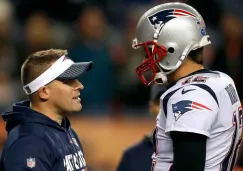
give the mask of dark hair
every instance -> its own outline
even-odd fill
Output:
[[[67,55],[67,50],[55,49],[51,49],[47,50],[39,51],[37,52],[32,54],[26,59],[21,68],[21,81],[23,85],[25,85],[29,83],[35,79],[48,69],[52,64],[54,62],[64,55]]]
[[[26,59],[21,68],[21,81],[23,85],[23,86],[31,82],[43,73],[57,60],[61,57],[61,56],[69,54],[67,52],[67,50],[57,49],[48,49],[50,50],[45,50],[36,52],[32,54]],[[34,94],[29,95],[29,99],[33,102],[34,101],[34,97],[36,93],[32,93]]]
[[[203,48],[199,48],[199,49],[194,50],[189,53],[188,58],[195,62],[199,64],[203,64],[203,57],[202,59],[203,53]]]

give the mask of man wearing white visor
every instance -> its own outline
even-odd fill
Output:
[[[33,54],[28,57],[22,66],[21,73],[21,79],[24,90],[28,96],[29,100],[18,102],[13,105],[13,110],[5,113],[2,116],[6,124],[6,129],[8,137],[3,150],[0,162],[0,170],[3,171],[52,171],[56,170],[61,171],[85,171],[87,166],[85,161],[82,147],[77,135],[71,127],[70,123],[66,116],[73,112],[79,112],[82,108],[80,96],[80,92],[85,87],[76,79],[92,68],[93,62],[85,62],[75,63],[67,57],[67,50],[51,49],[50,50],[40,51]]]

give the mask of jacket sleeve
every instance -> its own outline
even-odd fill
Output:
[[[14,142],[9,148],[6,152],[2,159],[4,170],[5,171],[51,171],[51,160],[50,151],[45,141],[35,136],[24,136]]]

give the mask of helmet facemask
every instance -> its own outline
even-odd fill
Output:
[[[206,36],[206,27],[202,17],[197,11],[190,6],[182,3],[169,3],[165,4],[159,5],[145,12],[143,16],[139,20],[137,27],[137,37],[133,41],[133,48],[137,49],[138,48],[144,49],[146,55],[144,60],[142,64],[136,68],[136,72],[143,84],[147,86],[154,82],[158,84],[163,84],[167,82],[167,76],[177,70],[183,63],[191,51],[205,46],[211,43],[207,34]],[[150,77],[147,77],[147,72],[151,72]]]
[[[163,46],[159,45],[156,41],[149,41],[142,43],[133,45],[133,46],[135,49],[143,47],[146,55],[144,59],[143,63],[136,68],[136,72],[138,76],[143,83],[144,85],[148,86],[152,83],[157,80],[159,81],[158,83],[166,81],[166,79],[162,77],[166,77],[161,68],[159,67],[158,62],[159,62],[164,59],[167,55],[167,49]],[[150,74],[150,75],[147,74],[151,73]]]

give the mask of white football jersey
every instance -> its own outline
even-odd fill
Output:
[[[153,158],[152,169],[154,171],[169,171],[173,163],[173,151],[172,140],[170,136],[170,132],[173,131],[190,132],[204,135],[208,137],[206,147],[206,156],[205,171],[232,171],[237,158],[238,150],[241,142],[242,126],[242,108],[233,80],[227,75],[220,72],[205,70],[200,70],[180,79],[176,84],[171,87],[161,96],[160,106],[160,112],[156,120],[156,126],[153,137],[155,151],[152,157]]]

